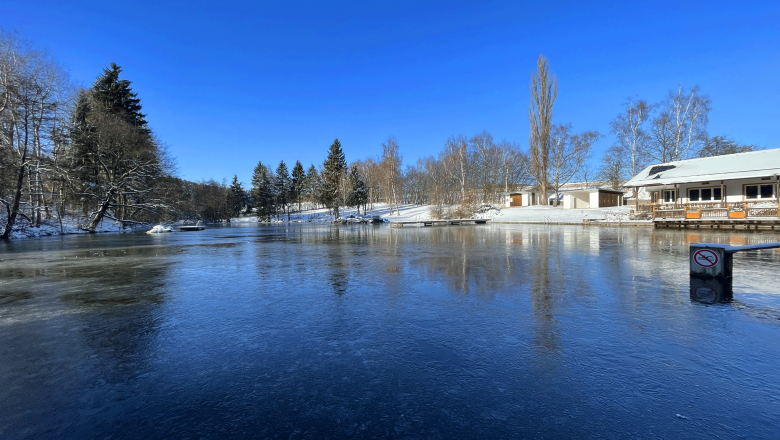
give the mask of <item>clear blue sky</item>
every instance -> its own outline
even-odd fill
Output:
[[[740,142],[775,148],[780,145],[780,1],[532,2],[381,1],[243,2],[114,2],[5,0],[1,11],[0,28],[19,31],[38,48],[46,48],[67,69],[76,83],[87,87],[109,62],[118,63],[138,94],[150,125],[178,160],[180,176],[190,180],[231,178],[234,173],[247,184],[259,159],[275,168],[279,161],[321,164],[334,137],[341,141],[348,161],[378,156],[388,135],[396,135],[405,163],[439,152],[448,136],[489,130],[497,141],[505,139],[528,146],[529,80],[540,52],[547,56],[560,87],[554,111],[555,123],[571,123],[576,131],[597,130],[607,135],[596,147],[596,158],[613,142],[608,126],[629,96],[657,103],[680,84],[688,89],[697,83],[712,100],[709,128],[710,135],[726,134]]]

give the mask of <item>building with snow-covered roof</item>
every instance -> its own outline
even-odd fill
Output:
[[[773,149],[671,162],[649,166],[626,183],[624,187],[645,188],[651,196],[651,202],[662,204],[669,203],[722,202],[731,203],[753,201],[777,200],[777,182],[780,175],[780,149]]]
[[[661,209],[679,209],[688,218],[716,217],[741,218],[752,216],[766,217],[778,215],[778,202],[780,167],[780,149],[772,149],[726,155],[677,161],[649,166],[623,185],[627,188],[643,189],[649,194],[654,213]],[[743,214],[730,214],[737,210],[746,213],[741,217],[737,217]],[[698,217],[690,212],[699,212]],[[708,212],[702,214],[703,209]]]
[[[621,190],[617,190],[593,187],[594,188],[586,188],[562,190],[563,200],[563,209],[579,209],[596,208],[620,206],[623,205],[624,192]]]
[[[540,199],[540,194],[538,191],[524,190],[519,191],[511,191],[502,193],[505,207],[524,207],[536,205]]]

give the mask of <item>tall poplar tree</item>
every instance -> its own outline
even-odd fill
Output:
[[[531,160],[531,168],[541,194],[541,202],[547,205],[547,195],[549,156],[550,133],[552,125],[553,105],[557,95],[557,81],[554,75],[550,75],[548,62],[546,58],[540,54],[537,63],[537,71],[533,73],[530,87],[531,97],[529,108],[529,118],[530,126],[529,145]]]

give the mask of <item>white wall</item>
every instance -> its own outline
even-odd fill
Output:
[[[761,180],[760,178],[752,179],[742,179],[723,181],[726,185],[725,192],[727,203],[734,203],[746,201],[744,198],[743,189],[743,185],[761,185],[770,184],[775,185],[775,197],[777,197],[776,179],[772,176],[771,180]],[[721,187],[721,181],[710,181],[709,185],[699,182],[688,184],[680,184],[679,187],[680,194],[679,195],[681,203],[689,203],[688,196],[688,189],[695,188]],[[760,201],[765,199],[751,199],[751,201]],[[768,200],[778,200],[776,198]]]
[[[589,194],[589,202],[590,206],[596,208],[600,207],[599,202],[599,193],[598,191],[594,191]]]

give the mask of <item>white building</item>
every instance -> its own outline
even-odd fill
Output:
[[[505,207],[524,207],[536,205],[540,199],[539,191],[509,191],[501,194],[504,196],[504,203]]]
[[[580,209],[595,208],[619,206],[623,205],[623,196],[624,194],[622,190],[616,190],[600,188],[585,188],[581,189],[573,189],[560,191],[563,195],[563,209]]]
[[[778,176],[780,176],[780,149],[767,150],[677,161],[649,166],[623,185],[627,188],[644,188],[650,196],[650,202],[658,205],[671,204],[675,205],[702,204],[726,204],[750,202],[778,202]]]

